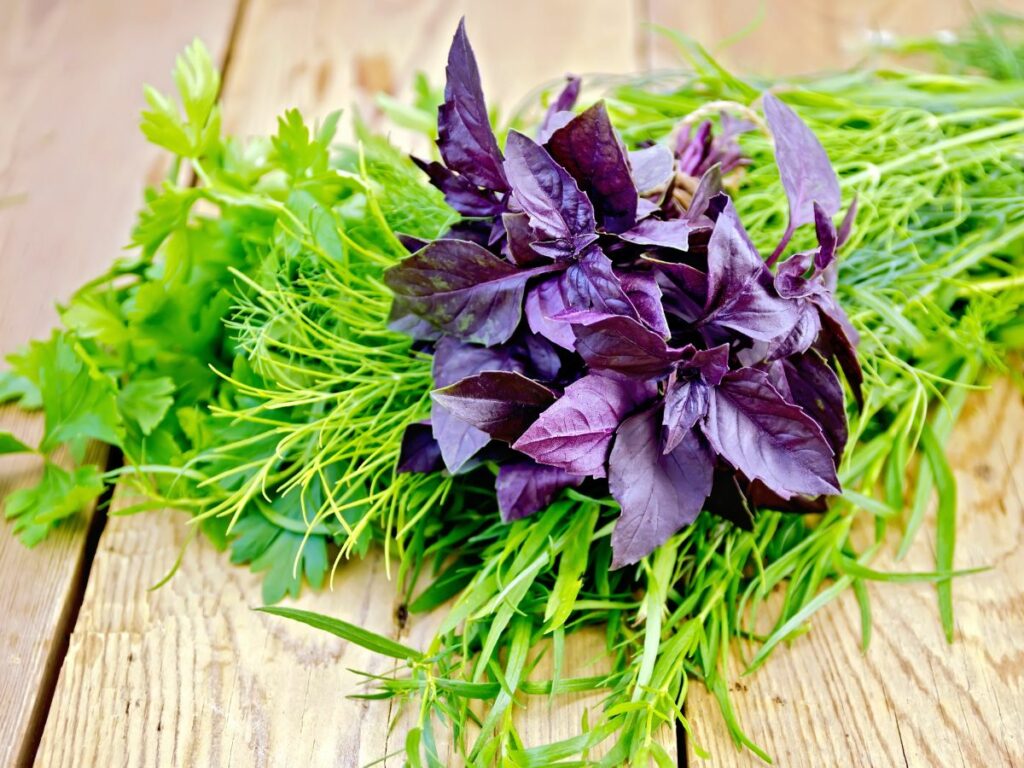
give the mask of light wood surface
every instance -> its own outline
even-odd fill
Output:
[[[0,356],[14,351],[33,337],[47,336],[56,319],[54,301],[66,299],[78,285],[105,268],[125,244],[145,182],[161,172],[159,153],[148,147],[137,129],[143,81],[168,86],[174,56],[197,34],[217,49],[227,42],[232,8],[197,1],[151,0],[135,3],[106,0],[38,2],[7,0],[0,4]],[[67,639],[81,595],[81,580],[91,554],[86,551],[88,515],[82,516],[30,551],[4,530],[0,536],[0,766],[26,765],[35,750]],[[0,497],[38,481],[41,462],[32,456],[0,458]],[[0,427],[35,445],[41,435],[42,418],[7,407],[0,408]],[[103,463],[106,454],[94,448],[89,459]]]
[[[781,650],[757,673],[741,679],[742,663],[734,657],[732,695],[738,717],[750,737],[786,768],[829,766],[889,766],[961,768],[1024,766],[1024,432],[1024,396],[1007,380],[999,380],[991,391],[971,397],[947,449],[957,480],[959,511],[955,568],[992,567],[989,571],[954,581],[955,643],[947,644],[939,624],[934,586],[883,584],[869,586],[874,620],[872,641],[866,654],[860,650],[860,616],[853,594],[847,593],[812,619],[812,631]],[[715,700],[696,685],[686,705],[699,744],[713,754],[708,766],[763,766],[751,753],[737,752],[723,726]],[[901,571],[934,570],[933,531],[930,520],[904,561],[880,560],[873,567]],[[691,744],[690,759],[698,761]]]
[[[860,0],[853,2],[818,0],[715,0],[711,2],[682,2],[678,0],[646,0],[647,15],[652,24],[678,30],[696,39],[722,63],[735,72],[765,76],[795,75],[839,69],[860,64],[883,64],[893,61],[878,52],[878,43],[898,37],[915,36],[962,29],[978,11],[987,9],[1024,14],[1024,0]],[[674,43],[651,27],[647,44],[653,67],[678,66],[680,59]]]
[[[59,665],[84,563],[83,526],[71,527],[32,553],[0,537],[4,657],[0,685],[0,765],[15,764],[36,749],[24,740],[45,723],[37,766],[359,766],[401,749],[407,717],[389,732],[390,704],[348,700],[360,681],[348,668],[387,673],[390,663],[324,634],[249,610],[260,602],[259,579],[198,540],[187,550],[181,571],[163,589],[148,591],[173,563],[186,536],[183,517],[169,513],[110,518],[99,541],[51,704],[41,693]],[[959,567],[995,563],[996,571],[956,582],[957,644],[948,648],[941,635],[931,586],[872,587],[876,637],[867,655],[860,654],[857,607],[849,595],[814,618],[813,631],[733,688],[738,714],[752,737],[786,766],[1007,766],[1024,764],[1024,645],[1024,565],[1021,544],[1024,446],[1015,426],[1024,423],[1020,395],[1002,382],[993,393],[974,398],[951,448],[961,493]],[[159,157],[144,146],[136,128],[142,81],[164,86],[175,53],[195,34],[223,52],[236,1],[186,4],[86,0],[41,6],[25,2],[0,7],[0,42],[4,43],[0,93],[19,119],[0,122],[0,202],[0,251],[0,340],[5,348],[46,329],[54,317],[44,308],[106,262],[126,238],[142,182],[159,176]],[[379,89],[403,97],[417,68],[439,83],[448,41],[459,16],[465,12],[491,102],[509,110],[535,86],[573,72],[624,72],[678,61],[647,23],[674,25],[713,48],[747,24],[761,3],[739,0],[704,3],[651,0],[522,0],[514,5],[426,0],[242,0],[224,90],[226,129],[243,135],[267,132],[282,109],[296,105],[313,118],[354,103],[371,124],[381,125],[371,93]],[[963,17],[963,3],[913,0],[840,4],[765,0],[765,23],[746,40],[719,53],[741,71],[781,74],[855,62],[865,28],[916,32],[951,26]],[[297,605],[337,616],[422,647],[437,618],[415,619],[398,629],[393,592],[378,558],[343,567],[333,592],[303,595]],[[519,732],[530,745],[576,734],[583,710],[600,702],[584,697],[548,703],[535,698],[517,712]],[[713,702],[695,685],[686,711],[714,766],[757,765],[759,761],[734,749]],[[601,637],[590,632],[571,641],[569,656],[578,667],[600,655]],[[933,567],[925,529],[921,546],[900,568]],[[54,209],[73,217],[66,228],[37,226]],[[0,478],[23,481],[24,464],[14,461]],[[103,78],[104,110],[86,86]],[[21,312],[28,290],[40,291],[28,310]],[[84,206],[81,191],[91,180],[93,192]],[[78,134],[52,133],[69,122]],[[400,755],[382,764],[403,765]]]

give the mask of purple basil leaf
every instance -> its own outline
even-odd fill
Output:
[[[803,300],[798,300],[798,320],[792,331],[785,337],[779,341],[770,344],[764,358],[771,360],[776,360],[806,352],[814,345],[820,334],[822,326],[819,311],[813,303]]]
[[[664,455],[659,448],[660,415],[656,408],[628,417],[617,430],[609,461],[609,487],[611,494],[620,504],[622,511],[612,534],[612,568],[619,568],[639,561],[681,529],[695,520],[712,488],[713,472],[713,459],[701,437],[693,430],[687,432],[674,450]]]
[[[432,372],[435,387],[445,387],[469,376],[485,371],[521,371],[521,365],[505,347],[486,348],[464,343],[450,337],[444,337],[436,344],[432,366]],[[436,401],[431,401],[431,420],[433,434],[438,443],[445,465],[450,472],[454,473],[459,470],[490,441],[490,437],[485,433],[453,415]]]
[[[579,486],[584,480],[583,476],[572,475],[557,467],[541,465],[528,460],[502,465],[499,469],[496,484],[498,505],[502,520],[507,523],[528,516],[544,509],[553,501],[558,492],[566,488]]]
[[[524,213],[513,213],[509,212],[502,215],[507,238],[507,255],[512,262],[519,266],[533,265],[544,261],[543,257],[532,248],[532,243],[536,240],[536,236],[529,224],[529,217]]]
[[[692,132],[692,126],[688,126],[685,134],[680,132],[677,139],[676,155],[678,162],[678,169],[683,173],[690,176],[695,176],[699,174],[711,150],[712,136],[712,125],[710,121],[704,121],[697,127],[696,132]]]
[[[662,291],[653,272],[628,271],[618,274],[619,280],[626,295],[642,321],[650,328],[667,339],[670,333],[662,299]]]
[[[818,270],[825,270],[834,262],[837,248],[837,232],[831,217],[816,201],[814,207],[814,218],[817,237],[819,244],[815,257],[815,265]]]
[[[427,174],[432,185],[442,192],[446,201],[451,207],[464,216],[483,217],[496,215],[502,208],[493,193],[484,191],[465,178],[457,175],[438,162],[428,162],[412,156],[412,161]]]
[[[700,377],[685,377],[670,382],[665,397],[663,424],[665,428],[664,453],[668,453],[675,449],[692,430],[698,421],[704,417],[707,411],[710,397],[710,388]]]
[[[680,356],[679,351],[668,348],[664,339],[631,317],[613,316],[585,325],[575,325],[576,351],[592,370],[645,377],[655,377],[667,374]]]
[[[840,492],[832,451],[824,437],[820,426],[800,408],[787,402],[771,384],[764,371],[745,368],[728,373],[713,391],[703,429],[715,452],[749,478],[758,479],[783,498],[799,495],[832,495]]]
[[[679,366],[680,370],[696,372],[710,387],[718,386],[722,379],[729,370],[729,358],[730,348],[728,344],[723,344],[706,350],[699,350],[691,346],[682,349],[682,359]]]
[[[847,241],[852,232],[853,225],[857,214],[858,200],[855,195],[850,205],[840,224],[837,235],[837,248],[843,246]]]
[[[657,270],[658,280],[663,292],[663,305],[667,312],[677,316],[692,324],[698,321],[702,315],[707,295],[707,276],[702,272],[686,264],[662,261],[644,256],[644,260],[652,264]]]
[[[654,394],[653,389],[646,385],[612,379],[598,374],[588,374],[567,387],[564,394],[538,418],[514,444],[513,448],[529,456],[540,463],[558,467],[572,474],[604,478],[608,449],[613,435],[624,416]]]
[[[561,360],[555,346],[549,341],[541,336],[531,333],[523,333],[518,343],[523,349],[523,356],[528,362],[528,369],[542,380],[553,380],[558,376],[561,366]]]
[[[397,471],[401,473],[428,473],[438,471],[444,467],[441,455],[440,446],[433,436],[430,421],[424,422],[409,424],[403,434],[397,467]]]
[[[820,349],[827,356],[834,356],[843,372],[859,406],[863,405],[862,385],[863,375],[856,353],[856,346],[858,342],[858,336],[841,308],[831,299],[819,301],[820,316],[822,331],[818,343]],[[821,305],[826,304],[827,309]]]
[[[814,221],[813,203],[817,202],[830,217],[839,211],[841,203],[839,183],[834,170],[824,149],[814,134],[791,108],[786,105],[771,93],[766,93],[763,100],[765,116],[774,140],[776,161],[789,204],[789,230]]]
[[[392,304],[387,325],[389,329],[406,335],[417,341],[435,341],[441,337],[441,331],[431,323],[419,317],[413,313],[396,297]]]
[[[399,232],[395,233],[399,240],[409,253],[411,254],[425,247],[430,241]]]
[[[593,204],[599,224],[608,232],[622,232],[632,227],[636,219],[638,192],[631,175],[624,148],[615,133],[603,101],[589,108],[552,134],[547,145],[552,157],[573,176]]]
[[[551,104],[548,109],[548,114],[552,114],[573,109],[579,96],[581,85],[581,78],[573,75],[566,75],[566,84],[556,98]]]
[[[446,74],[445,99],[438,112],[438,146],[447,168],[457,172],[477,186],[496,191],[508,190],[503,164],[503,159],[490,124],[476,60],[466,35],[464,19],[461,19],[449,51]]]
[[[629,230],[620,234],[621,239],[634,244],[668,248],[686,252],[689,246],[689,236],[694,227],[687,219],[678,219],[662,220],[649,218],[640,222]]]
[[[612,315],[620,315],[637,317],[637,313],[614,270],[611,260],[595,245],[582,254],[576,263],[570,266],[562,276],[567,307],[570,310],[585,310]]]
[[[779,295],[785,298],[802,298],[810,296],[818,291],[819,287],[812,278],[807,277],[808,271],[811,267],[816,257],[816,251],[803,251],[792,255],[778,266],[774,280],[774,285]]]
[[[660,210],[660,206],[648,199],[644,198],[640,198],[638,201],[637,212],[637,220],[638,222],[652,215]]]
[[[835,372],[821,356],[813,350],[801,355],[796,355],[778,362],[789,390],[787,399],[799,406],[820,425],[836,458],[834,463],[838,464],[848,438],[848,430],[843,389]]]
[[[552,270],[553,265],[520,270],[481,247],[467,241],[439,239],[385,272],[385,281],[404,308],[460,339],[491,345],[509,340],[520,321],[525,285],[529,278]]]
[[[709,206],[712,199],[722,192],[722,172],[720,164],[715,164],[705,172],[699,181],[685,215],[685,220],[695,226],[707,220],[703,218]]]
[[[666,191],[673,179],[675,171],[675,160],[671,151],[663,145],[655,145],[629,152],[628,157],[633,179],[639,194],[646,196]]]
[[[537,138],[538,143],[546,146],[552,135],[558,130],[562,128],[576,118],[576,113],[572,111],[561,111],[553,114],[544,126],[543,124],[538,131]]]
[[[432,398],[450,413],[496,439],[511,443],[517,439],[545,408],[555,401],[555,393],[546,387],[516,372],[486,371],[457,381],[453,384],[433,391]]]
[[[530,330],[535,333],[566,349],[573,350],[575,341],[575,335],[570,324],[554,318],[568,309],[563,289],[564,274],[547,278],[539,282],[528,290],[525,298],[524,311]]]
[[[569,258],[578,254],[597,239],[595,213],[590,201],[577,185],[573,177],[552,158],[545,149],[521,133],[510,131],[506,145],[505,169],[516,202],[528,216],[531,225],[542,240],[534,244],[534,249],[553,258]]]
[[[795,307],[775,295],[770,272],[752,244],[730,200],[717,219],[708,247],[708,290],[704,322],[726,327],[757,340],[769,340],[789,334],[798,319]]]
[[[590,248],[564,272],[556,277],[541,281],[528,292],[525,305],[527,321],[532,331],[567,349],[574,349],[575,336],[568,318],[575,324],[585,324],[613,315],[639,317],[619,279],[615,274],[610,259],[595,246]]]
[[[545,144],[554,132],[572,120],[576,116],[571,111],[575,105],[578,98],[581,84],[580,78],[573,76],[567,76],[567,82],[563,89],[549,106],[538,130],[538,143]]]

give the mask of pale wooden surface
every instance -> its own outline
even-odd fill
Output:
[[[12,352],[33,337],[45,336],[56,320],[54,301],[67,298],[80,283],[103,270],[125,244],[145,180],[160,170],[159,153],[147,146],[137,129],[143,79],[167,86],[173,57],[195,34],[222,48],[228,36],[232,10],[195,1],[156,0],[134,3],[107,0],[38,2],[6,0],[0,4],[0,356]],[[80,594],[88,523],[84,515],[32,550],[27,550],[4,529],[0,539],[0,766],[22,765],[32,758]],[[19,456],[0,459],[0,496],[38,481],[40,462],[35,457]],[[42,419],[13,408],[0,408],[0,429],[13,431],[32,445],[41,437]],[[93,450],[91,460],[104,462],[104,453]]]
[[[1024,0],[860,0],[856,2],[819,0],[714,0],[710,2],[671,0],[646,0],[648,17],[654,24],[681,31],[695,38],[721,62],[733,71],[765,76],[794,75],[848,67],[861,63],[879,64],[889,61],[870,48],[885,38],[930,34],[940,30],[954,31],[963,28],[977,11],[987,9],[1024,14]],[[673,42],[651,29],[647,43],[651,65],[658,67],[677,65],[679,58]]]
[[[971,397],[947,449],[958,483],[958,540],[955,568],[991,566],[993,570],[954,582],[955,644],[947,645],[939,623],[934,586],[881,584],[869,587],[875,622],[869,652],[861,653],[859,612],[852,592],[844,595],[814,618],[811,632],[782,649],[756,674],[737,680],[732,687],[733,703],[749,736],[773,756],[779,766],[891,766],[960,768],[1024,766],[1024,431],[1024,396],[1007,380],[998,381],[991,392]],[[763,766],[752,754],[736,752],[722,723],[715,700],[696,685],[686,706],[699,744],[713,754],[709,766]],[[923,526],[917,545],[904,561],[880,560],[874,567],[896,570],[934,570],[933,531]],[[743,670],[737,658],[734,671]]]
[[[361,765],[401,747],[404,719],[394,734],[387,733],[388,703],[361,704],[343,698],[358,682],[346,666],[382,673],[388,663],[315,631],[249,611],[260,603],[259,579],[197,541],[186,555],[182,571],[162,590],[147,590],[171,565],[185,536],[180,516],[158,514],[110,519],[100,541],[39,750],[37,765]],[[752,736],[777,756],[777,765],[1020,765],[1024,661],[1019,657],[1023,582],[1019,543],[1023,480],[1004,467],[1022,459],[1020,401],[1003,388],[997,396],[976,397],[956,456],[962,497],[958,566],[986,561],[986,553],[1006,553],[997,573],[956,584],[959,644],[950,649],[941,640],[931,587],[883,586],[872,591],[876,622],[875,644],[865,658],[857,650],[859,628],[852,600],[842,601],[815,618],[814,633],[782,652],[734,692],[740,715]],[[746,24],[757,2],[669,3],[661,0],[524,1],[509,5],[387,0],[383,2],[247,0],[225,83],[227,128],[242,134],[266,132],[282,108],[298,106],[314,117],[356,101],[364,115],[374,120],[370,89],[403,93],[414,69],[425,69],[436,84],[443,69],[444,51],[459,14],[466,12],[489,96],[507,107],[536,85],[568,72],[626,72],[648,65],[666,66],[670,52],[643,22],[668,23],[694,34],[711,47]],[[948,27],[962,13],[962,3],[920,1],[860,3],[857,12],[809,0],[768,0],[765,27],[721,56],[744,71],[792,72],[848,63],[854,54],[844,41],[860,39],[859,25],[906,32]],[[110,114],[97,124],[119,135],[116,145],[130,154],[117,169],[116,206],[98,192],[90,202],[105,208],[57,237],[53,264],[70,265],[69,243],[78,243],[89,223],[102,220],[106,238],[99,264],[123,241],[146,173],[146,149],[134,151],[138,86],[144,80],[163,84],[175,52],[195,33],[216,47],[216,33],[198,28],[212,19],[230,19],[233,1],[201,6],[179,29],[166,18],[119,5],[137,37],[146,36],[146,71],[107,70],[108,43],[77,50],[95,69],[117,78],[118,102],[134,99],[123,116]],[[384,580],[379,560],[346,566],[333,593],[304,596],[298,603],[422,645],[434,620],[412,621],[400,634],[394,618],[393,589]],[[31,624],[25,617],[68,592],[55,562],[66,565],[60,545],[82,550],[80,533],[63,534],[72,544],[47,544],[59,549],[41,566],[38,550],[12,564],[0,560],[0,573],[33,568],[34,582],[24,581],[20,603],[10,606],[20,625],[38,627],[34,642],[44,655],[55,645],[53,623]],[[519,729],[528,743],[544,742],[575,734],[583,707],[596,703],[585,698],[558,704],[553,710],[540,700],[519,711]],[[751,757],[735,752],[714,708],[695,686],[687,711],[715,766],[752,765]],[[23,273],[41,262],[40,243],[13,237],[0,208],[0,290],[25,296]],[[10,158],[31,152],[32,136],[21,124],[0,123],[0,198],[11,193]],[[2,342],[41,332],[51,316],[19,328],[5,301],[0,306]],[[47,275],[48,299],[68,292],[82,277],[69,268],[58,280]],[[576,639],[576,659],[589,659],[601,648],[596,634]],[[103,25],[108,40],[110,20],[95,11],[105,0],[86,0],[82,14]],[[82,126],[95,99],[67,99]],[[0,76],[5,105],[27,98]],[[0,687],[0,726],[9,722],[5,685]],[[904,567],[930,567],[927,547]],[[104,166],[100,159],[79,162],[81,174]],[[11,11],[0,8],[0,42]],[[65,202],[70,215],[81,213],[77,197]],[[1002,444],[1009,458],[1001,464],[993,451]],[[94,28],[83,22],[74,29],[83,34]]]

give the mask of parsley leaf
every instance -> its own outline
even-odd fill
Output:
[[[220,78],[207,49],[199,40],[195,40],[176,61],[174,77],[181,98],[182,116],[172,100],[151,87],[145,88],[145,98],[150,108],[142,114],[141,130],[151,142],[183,157],[199,158],[219,139],[220,118],[216,100],[220,85]]]
[[[73,336],[56,331],[47,342],[31,342],[30,352],[36,368],[33,374],[42,397],[45,416],[45,430],[40,449],[49,453],[63,443],[71,444],[73,451],[80,454],[89,437],[119,447],[122,443],[122,423],[116,408],[114,383],[109,377],[90,367],[80,356],[73,345]]]
[[[32,452],[32,448],[28,446],[8,431],[0,431],[0,455],[17,453]]]
[[[69,471],[47,460],[40,482],[36,486],[15,491],[7,499],[4,517],[15,520],[13,530],[26,546],[33,546],[43,539],[57,522],[73,515],[98,498],[105,488],[102,474],[96,466],[88,465]]]
[[[137,378],[128,382],[118,395],[117,403],[121,413],[124,417],[137,423],[143,434],[147,436],[158,426],[174,402],[173,394],[176,388],[173,380],[167,377],[148,379]]]

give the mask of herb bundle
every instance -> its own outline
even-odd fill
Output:
[[[150,192],[133,236],[134,253],[81,290],[62,310],[64,328],[12,358],[0,394],[45,412],[44,457],[66,444],[79,461],[90,438],[121,448],[126,465],[109,471],[85,464],[69,469],[49,460],[40,485],[7,498],[6,514],[30,544],[117,480],[131,484],[146,500],[120,513],[178,507],[235,561],[265,572],[264,598],[273,603],[307,582],[320,587],[333,564],[381,545],[412,614],[444,608],[446,616],[427,649],[413,649],[336,620],[272,608],[402,660],[403,674],[375,682],[380,693],[415,705],[407,748],[411,764],[439,765],[438,728],[471,764],[547,765],[574,758],[611,765],[668,760],[655,738],[659,726],[680,721],[689,680],[700,680],[716,695],[734,738],[755,750],[729,708],[727,654],[737,638],[752,642],[751,669],[839,592],[852,587],[869,617],[864,580],[921,578],[937,582],[941,620],[951,635],[955,498],[942,450],[969,386],[1023,345],[1024,202],[1024,82],[973,76],[856,73],[812,82],[763,101],[774,145],[754,108],[766,85],[741,82],[691,46],[692,73],[600,86],[605,104],[575,113],[576,81],[550,102],[547,116],[515,115],[504,158],[474,91],[467,49],[457,48],[441,125],[464,128],[484,152],[485,162],[467,162],[449,128],[441,137],[444,164],[423,163],[437,190],[407,158],[364,130],[358,149],[333,147],[334,118],[313,129],[295,111],[282,116],[275,136],[244,143],[220,134],[216,71],[198,44],[184,54],[175,73],[182,104],[151,91],[142,130],[176,157],[165,185]],[[524,431],[499,435],[515,445],[582,381],[599,358],[602,402],[610,388],[641,390],[634,424],[650,456],[628,456],[658,487],[659,527],[624,548],[614,539],[633,499],[609,499],[602,484],[608,444],[591,452],[587,473],[533,465],[483,431],[496,409],[512,409]],[[746,368],[773,409],[792,417],[807,360],[833,394],[798,417],[820,486],[803,487],[714,443],[722,382]],[[577,737],[550,745],[523,745],[511,715],[515,699],[599,690],[606,698]],[[486,317],[473,308],[482,295],[470,290],[464,304],[433,300],[409,267],[451,252],[477,260],[494,279]],[[935,494],[940,498],[935,573],[891,576],[868,567],[894,523],[902,526],[905,552]],[[678,438],[715,455],[710,498],[691,519],[661,517],[679,487],[660,441]],[[604,627],[610,666],[592,677],[564,678],[565,635],[588,624]],[[523,386],[527,400],[473,397],[455,384],[486,372]],[[568,161],[580,130],[600,152],[581,155],[620,169],[610,176]],[[787,335],[758,332],[756,311],[738,328],[726,323],[750,307],[770,310]],[[782,148],[800,144],[799,157],[817,156],[819,143],[830,161],[796,172]],[[834,358],[864,405],[846,410],[829,358]],[[787,514],[787,506],[820,493],[831,499],[818,516]],[[832,227],[842,199],[859,201],[856,228]],[[433,437],[439,414],[467,438],[464,447]],[[783,252],[791,241],[795,253],[771,271],[756,254]],[[421,124],[435,120],[432,103],[397,117]],[[461,474],[399,471],[432,468],[439,455]],[[850,532],[866,521],[875,534],[859,547]],[[497,476],[506,516],[534,515],[505,523],[492,490]],[[608,436],[632,423],[625,410],[605,427]],[[554,673],[545,681],[530,675],[546,656]],[[556,498],[546,478],[573,478]],[[551,143],[560,130],[568,148],[560,161]],[[768,613],[772,627],[761,635],[752,629]],[[5,436],[2,451],[30,450]],[[498,349],[502,361],[473,368]],[[454,322],[468,305],[471,324]],[[777,589],[782,605],[764,605]]]
[[[789,206],[788,227],[767,262],[758,254],[722,185],[722,159],[741,157],[731,134],[714,138],[710,121],[679,135],[674,152],[660,143],[629,153],[620,142],[602,101],[577,115],[572,112],[580,82],[571,78],[538,127],[544,146],[516,131],[509,133],[503,157],[489,123],[474,54],[461,23],[449,53],[445,99],[439,109],[438,146],[445,163],[418,163],[464,219],[385,274],[395,297],[392,324],[433,345],[434,402],[430,441],[420,423],[410,427],[400,468],[431,469],[438,462],[455,474],[496,439],[513,450],[488,457],[500,464],[496,482],[499,510],[507,522],[547,508],[561,490],[607,477],[607,489],[623,510],[611,536],[613,569],[640,561],[707,507],[748,527],[760,500],[777,509],[824,509],[824,496],[840,493],[836,470],[848,435],[843,388],[828,359],[838,359],[859,398],[861,375],[854,348],[858,336],[834,297],[838,249],[849,238],[853,206],[837,232],[831,217],[840,209],[840,186],[823,148],[792,110],[768,93],[764,105]],[[775,274],[770,269],[799,225],[814,223],[818,245],[784,260]]]

